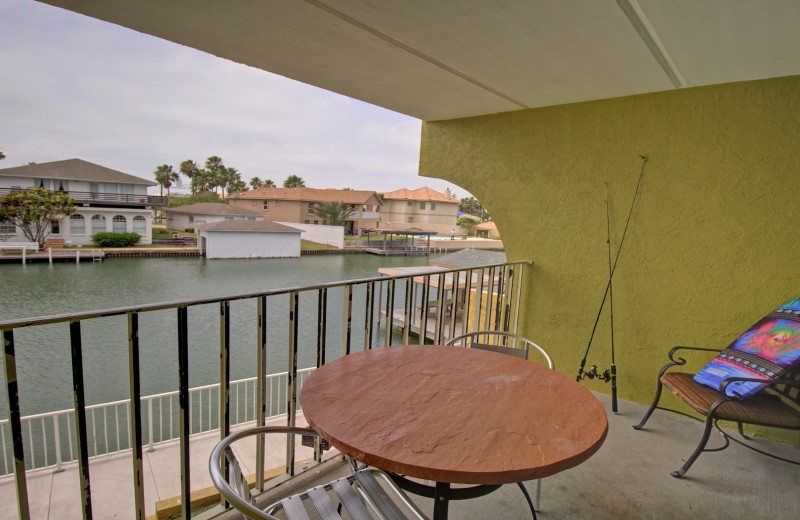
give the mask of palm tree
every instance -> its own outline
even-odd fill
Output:
[[[300,188],[305,187],[304,180],[300,177],[296,175],[290,175],[283,181],[283,187],[288,188]]]
[[[184,160],[180,165],[180,172],[188,178],[190,182],[191,190],[194,193],[196,190],[196,186],[194,180],[194,178],[200,170],[196,163],[191,160]]]
[[[275,188],[276,186],[276,184],[270,179],[265,179],[267,180],[263,181],[262,187],[271,188]]]
[[[172,165],[162,164],[155,169],[154,175],[157,182],[161,187],[161,194],[163,197],[163,191],[165,187],[167,190],[167,197],[170,197],[170,189],[173,182],[177,182],[179,178],[179,174],[173,170]]]
[[[257,189],[263,186],[263,181],[258,177],[253,177],[249,182],[250,186],[254,189]]]
[[[342,202],[327,202],[319,206],[315,206],[312,211],[327,222],[327,225],[338,226],[343,226],[349,218],[353,217],[355,213],[353,206]]]

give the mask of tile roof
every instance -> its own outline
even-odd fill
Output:
[[[259,188],[229,197],[233,199],[285,200],[317,202],[341,202],[351,204],[364,204],[368,202],[370,198],[374,196],[380,202],[375,191],[352,190],[324,189],[306,188]]]
[[[229,220],[203,224],[198,224],[195,228],[211,231],[235,231],[258,232],[269,232],[302,233],[302,230],[292,227],[268,221]]]
[[[140,177],[128,174],[79,159],[65,160],[0,169],[0,176],[38,178],[52,178],[70,180],[125,183],[152,186],[157,186],[157,183]]]
[[[225,203],[199,203],[169,208],[165,212],[192,215],[216,215],[239,216],[259,216],[263,217],[264,213],[256,211],[232,206]]]
[[[390,192],[384,193],[383,196],[385,200],[401,200],[424,201],[428,201],[452,203],[460,203],[460,200],[446,195],[427,187],[423,187],[415,190],[400,189]]]

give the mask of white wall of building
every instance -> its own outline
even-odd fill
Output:
[[[273,258],[300,257],[300,233],[282,232],[223,231],[200,229],[198,233],[200,240],[200,246],[207,258]]]
[[[301,239],[317,243],[333,246],[343,250],[344,247],[344,227],[340,226],[317,225],[309,224],[302,224],[287,222],[277,222],[280,224],[302,230]]]
[[[108,208],[92,207],[80,207],[73,216],[66,218],[59,223],[59,233],[51,233],[50,238],[63,238],[65,245],[92,245],[91,235],[100,232],[138,232],[142,237],[138,244],[152,244],[152,211],[147,209]],[[77,217],[83,217],[82,221]]]

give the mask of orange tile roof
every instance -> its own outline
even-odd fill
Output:
[[[427,187],[423,187],[415,190],[401,189],[389,192],[383,194],[385,200],[401,200],[424,201],[444,202],[453,203],[461,203],[458,199],[446,195]]]
[[[373,195],[377,199],[377,193],[373,191],[305,188],[257,188],[259,189],[250,190],[239,195],[231,196],[232,199],[284,200],[318,202],[342,202],[350,204],[366,204]]]

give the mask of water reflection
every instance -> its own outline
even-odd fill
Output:
[[[0,264],[0,320],[194,299],[217,297],[333,281],[376,276],[379,266],[426,265],[430,257],[383,258],[370,255],[335,255],[291,259],[259,260],[212,260],[190,258],[117,259],[88,264]],[[21,406],[23,415],[72,408],[72,377],[68,323],[16,330],[15,335]],[[90,320],[82,323],[86,404],[129,398],[127,327],[126,316]],[[171,310],[140,314],[141,382],[143,396],[177,389],[177,311]],[[219,304],[189,307],[190,383],[192,387],[219,382]],[[233,379],[256,376],[256,301],[235,301],[231,303],[231,374]],[[268,299],[267,372],[286,371],[289,316],[289,296],[284,295]],[[316,360],[317,293],[300,294],[299,367],[313,366]],[[343,289],[330,289],[328,295],[327,359],[341,356]],[[357,312],[353,317],[352,350],[363,349],[364,315]],[[355,287],[353,301],[364,301],[366,287]],[[5,418],[5,387],[0,390],[0,411]],[[398,284],[397,302],[402,300],[402,284]],[[376,331],[374,336],[380,345],[384,334]]]

